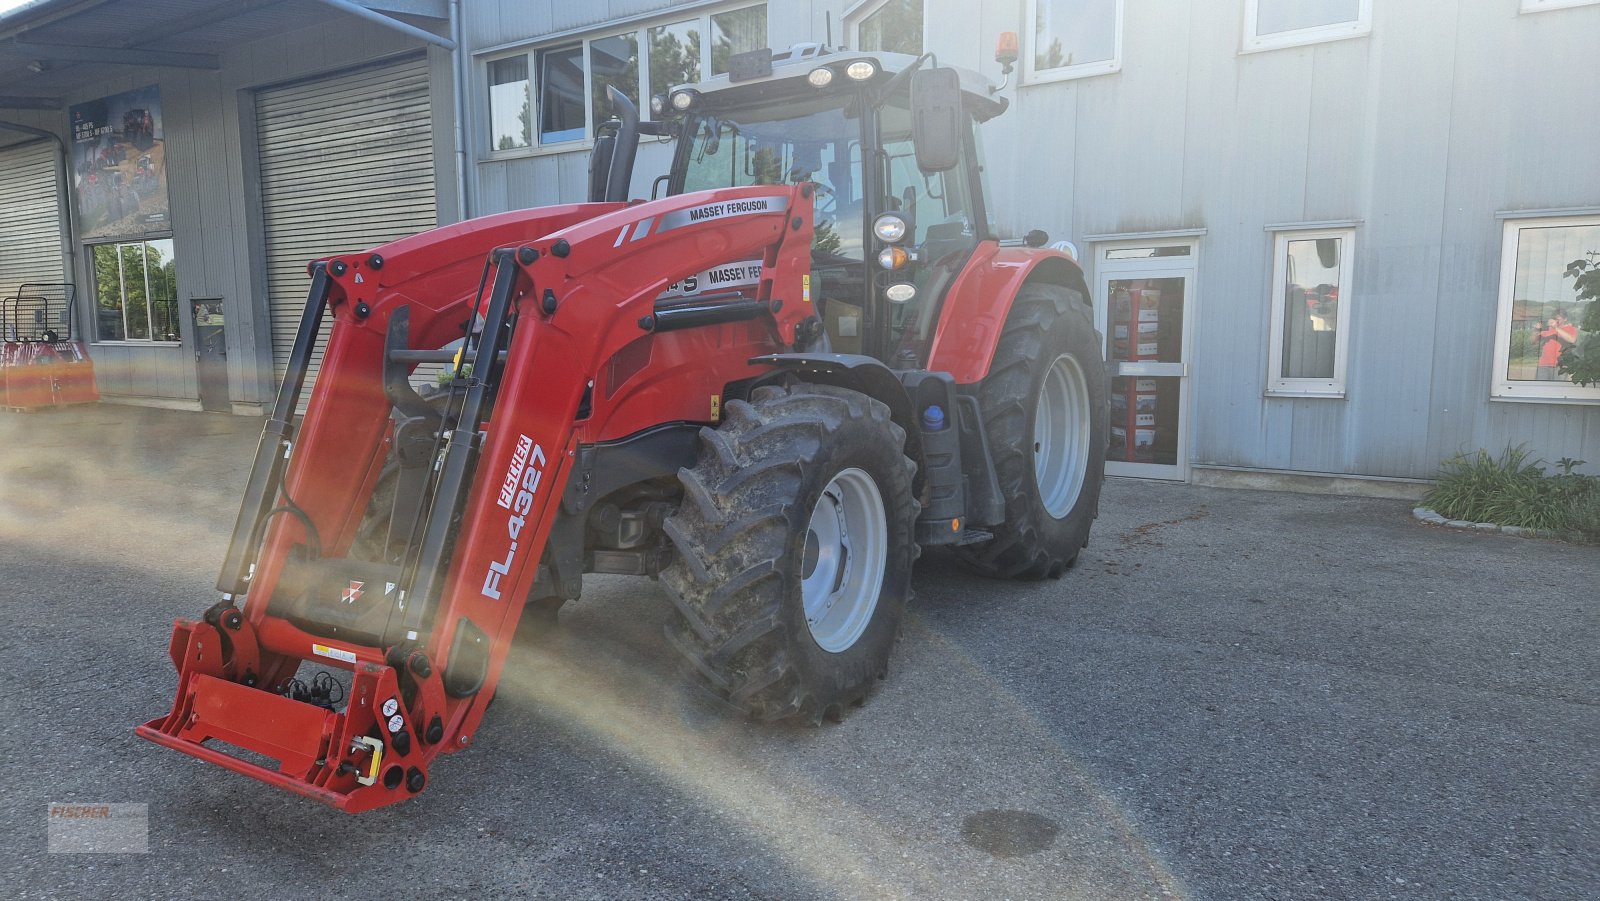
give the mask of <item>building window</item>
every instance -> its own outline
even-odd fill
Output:
[[[1352,282],[1352,262],[1355,233],[1353,229],[1288,231],[1275,234],[1273,290],[1271,297],[1271,359],[1267,393],[1271,395],[1344,397]]]
[[[532,141],[528,69],[528,60],[525,55],[492,61],[488,65],[489,87],[489,113],[491,145],[494,150],[506,150],[529,146]]]
[[[668,20],[622,32],[603,33],[503,56],[486,62],[490,154],[581,142],[593,136],[594,128],[614,116],[606,88],[614,86],[649,117],[648,96],[727,72],[730,56],[767,46],[767,10],[765,4],[733,8],[680,20]]]
[[[712,41],[711,75],[719,75],[729,71],[729,58],[733,55],[763,48],[767,42],[767,15],[765,6],[756,6],[715,14],[710,17]]]
[[[852,45],[861,51],[874,52],[894,52],[920,56],[924,47],[924,0],[869,0],[847,14],[847,22],[854,35]]]
[[[1029,41],[1028,50],[1024,55],[1024,78],[1031,82],[1060,80],[1104,74],[1119,71],[1122,38],[1123,0],[1028,0]]]
[[[131,341],[176,342],[180,341],[174,255],[171,238],[135,242],[93,245],[89,249],[93,272],[96,312],[95,334],[99,341]]]
[[[628,32],[588,42],[590,80],[592,85],[591,100],[595,123],[599,124],[610,118],[613,113],[606,88],[614,86],[636,106],[640,106],[639,83],[640,60],[638,32]]]
[[[1522,12],[1527,13],[1589,5],[1600,3],[1600,0],[1522,0],[1520,10]]]
[[[1579,339],[1577,323],[1582,322],[1587,306],[1595,301],[1579,301],[1573,278],[1567,275],[1567,267],[1576,260],[1600,261],[1600,216],[1509,221],[1504,228],[1500,289],[1496,335],[1494,398],[1557,401],[1600,401],[1600,386],[1580,387],[1558,371],[1560,354]]]
[[[581,140],[585,137],[586,117],[584,83],[583,46],[581,43],[538,51],[538,91],[540,114],[539,144],[544,145]]]
[[[1243,51],[1248,52],[1296,46],[1367,35],[1371,30],[1371,0],[1246,0],[1246,16]]]

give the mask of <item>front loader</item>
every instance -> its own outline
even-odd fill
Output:
[[[1106,430],[1106,375],[1079,267],[1066,253],[1000,243],[990,232],[974,126],[1005,109],[982,78],[904,55],[843,53],[811,45],[735,57],[734,75],[651,99],[657,122],[641,123],[631,101],[612,88],[617,117],[595,143],[590,202],[489,216],[310,264],[311,293],[278,397],[265,427],[212,608],[175,626],[169,653],[180,675],[173,711],[138,728],[150,740],[355,813],[405,799],[424,789],[438,755],[468,747],[494,694],[517,624],[549,629],[561,604],[579,598],[587,572],[656,577],[676,610],[667,638],[710,692],[759,720],[839,718],[884,677],[920,550],[945,545],[973,570],[996,577],[1059,577],[1086,542],[1098,501]],[[626,201],[640,133],[677,139],[664,198]],[[298,416],[318,332],[332,319],[320,373]],[[443,387],[418,386],[424,373],[443,366]]]

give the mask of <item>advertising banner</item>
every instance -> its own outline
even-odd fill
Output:
[[[80,241],[93,241],[118,238],[138,238],[171,231],[159,87],[154,85],[70,107],[74,192]]]

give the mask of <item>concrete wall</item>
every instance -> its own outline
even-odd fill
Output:
[[[1120,73],[1011,88],[1014,110],[988,126],[986,137],[998,227],[1013,236],[1035,226],[1076,241],[1090,257],[1089,235],[1204,228],[1195,309],[1191,461],[1197,464],[1396,477],[1428,477],[1442,458],[1461,450],[1521,444],[1550,461],[1567,455],[1600,462],[1600,405],[1490,401],[1503,212],[1545,209],[1600,209],[1599,117],[1575,115],[1594,106],[1591,50],[1600,28],[1600,5],[1519,16],[1519,0],[1386,0],[1375,4],[1371,36],[1288,49],[1242,54],[1243,1],[1195,5],[1186,0],[1127,1]],[[1346,394],[1343,398],[1267,398],[1272,238],[1267,225],[1358,220]],[[687,6],[629,0],[570,8],[502,0],[469,3],[469,46],[477,51],[648,11]],[[942,61],[997,74],[991,50],[1000,31],[1026,31],[1023,1],[927,0],[927,45]],[[583,197],[586,153],[566,153],[476,164],[481,212]],[[822,39],[826,12],[842,42],[844,2],[769,2],[770,45]]]
[[[243,412],[271,402],[274,390],[262,247],[259,186],[255,178],[254,89],[344,69],[403,54],[423,52],[418,41],[374,25],[340,17],[335,28],[323,22],[237,46],[222,54],[220,71],[128,67],[107,80],[83,85],[63,98],[69,105],[152,84],[160,84],[183,345],[95,344],[91,350],[101,391],[109,398],[197,406],[194,347],[188,311],[190,297],[222,297],[226,301],[230,396]],[[456,209],[451,94],[454,85],[448,53],[430,47],[438,204],[441,217],[450,222]],[[11,119],[66,134],[66,111],[8,115]],[[75,244],[75,279],[87,299],[90,282],[81,244]]]

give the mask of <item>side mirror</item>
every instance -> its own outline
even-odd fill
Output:
[[[910,90],[913,136],[918,167],[925,173],[943,172],[954,168],[959,162],[962,139],[963,114],[959,74],[952,68],[918,69],[913,75]]]

